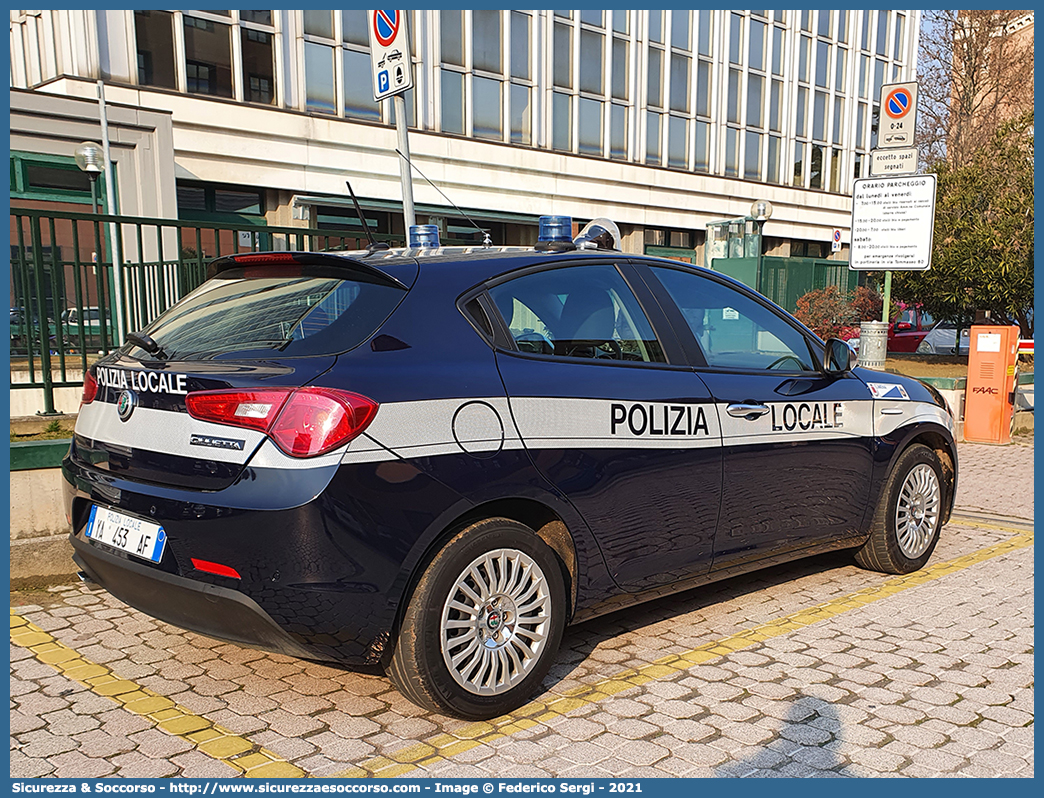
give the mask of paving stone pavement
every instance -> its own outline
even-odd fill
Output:
[[[511,725],[473,742],[475,725],[425,712],[402,698],[382,675],[357,673],[216,641],[160,623],[85,585],[64,585],[32,593],[12,593],[12,611],[78,654],[226,729],[253,749],[266,749],[313,777],[340,774],[387,761],[386,775],[455,777],[874,776],[1033,776],[1033,546],[1023,545],[797,628],[665,674],[597,700],[572,701],[565,710]],[[780,566],[632,608],[570,629],[545,685],[544,700],[607,680],[828,602],[888,584],[888,577],[855,568],[848,554],[838,553]],[[11,776],[233,777],[241,773],[185,736],[173,734],[46,664],[25,647],[11,644]],[[1032,443],[1005,447],[960,444],[959,510],[1033,519]],[[1010,529],[954,523],[946,528],[931,563],[947,562],[1013,538]],[[419,760],[412,753],[421,742],[444,753]]]

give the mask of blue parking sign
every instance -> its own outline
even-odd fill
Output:
[[[379,93],[383,94],[389,90],[390,86],[389,72],[386,70],[382,70],[377,74],[378,89]]]

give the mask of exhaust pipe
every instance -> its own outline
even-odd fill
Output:
[[[76,574],[80,581],[87,585],[92,586],[96,586],[97,584],[89,574],[82,570],[80,570]]]

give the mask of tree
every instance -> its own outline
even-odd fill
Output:
[[[839,337],[845,340],[859,335],[859,323],[863,321],[880,321],[884,301],[881,295],[864,286],[860,286],[853,292],[844,296],[836,285],[829,285],[823,288],[811,290],[797,299],[795,317],[823,338]]]
[[[977,310],[990,311],[991,318],[1020,326],[1022,337],[1033,337],[1034,161],[1033,112],[1003,125],[988,144],[971,154],[967,163],[960,166],[941,161],[933,168],[938,177],[932,265],[928,272],[893,272],[895,294],[908,300],[917,299],[936,318],[960,319],[969,317]]]
[[[918,143],[924,163],[928,166],[945,159],[952,167],[962,166],[971,161],[978,150],[987,145],[1002,124],[1034,109],[1032,12],[1016,10],[937,10],[924,12],[919,41],[918,82]]]

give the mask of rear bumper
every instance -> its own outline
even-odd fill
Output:
[[[218,639],[297,657],[309,658],[315,655],[283,631],[269,615],[252,599],[238,591],[170,574],[106,551],[102,547],[72,533],[69,538],[74,549],[73,560],[88,576],[121,601],[153,617],[179,627]]]

